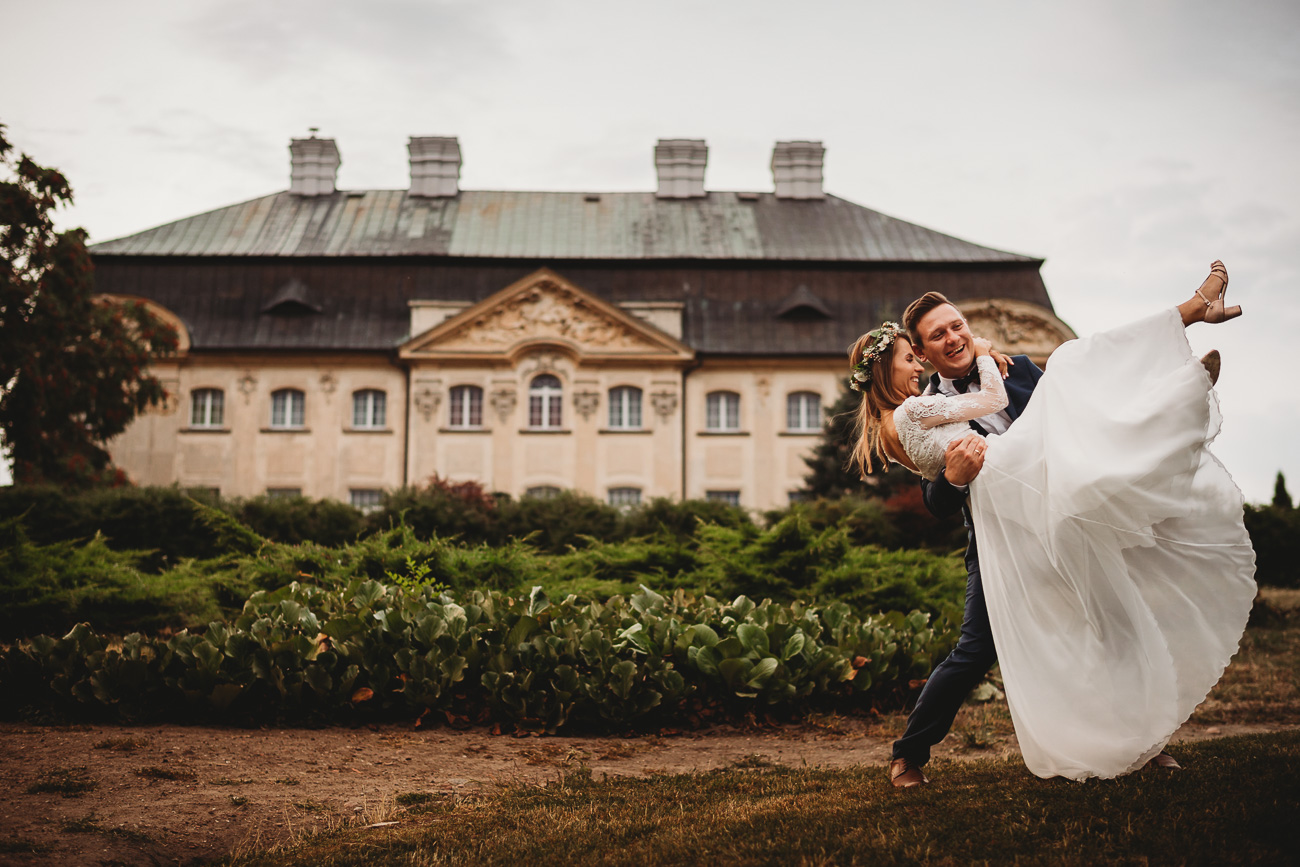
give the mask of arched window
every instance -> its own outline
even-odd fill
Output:
[[[739,405],[740,399],[737,393],[726,391],[710,392],[706,398],[706,429],[712,431],[739,431]]]
[[[542,374],[533,379],[529,389],[529,426],[535,428],[560,428],[562,424],[561,407],[562,387],[558,378],[549,374]]]
[[[356,428],[369,429],[384,428],[386,423],[386,392],[373,389],[366,389],[353,392],[353,415],[352,426]]]
[[[451,387],[450,394],[450,413],[449,426],[455,428],[476,428],[482,426],[482,417],[483,391],[480,387],[469,385]]]
[[[210,388],[194,389],[191,393],[191,426],[198,428],[221,428],[224,421],[224,392],[220,389]]]
[[[789,393],[787,400],[787,430],[801,432],[815,432],[820,430],[821,422],[821,407],[819,394],[807,391]]]
[[[608,501],[609,505],[619,507],[627,507],[639,505],[641,502],[641,489],[636,487],[613,487],[608,490]]]
[[[286,429],[300,428],[304,426],[305,408],[305,395],[301,390],[293,389],[281,389],[272,393],[271,422],[271,428]]]
[[[525,497],[541,499],[552,499],[560,495],[561,491],[560,487],[549,485],[542,485],[528,488],[525,492]]]
[[[630,386],[620,386],[609,390],[609,427],[615,429],[640,429],[642,425],[642,389]]]

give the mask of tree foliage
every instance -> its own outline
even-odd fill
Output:
[[[848,388],[845,383],[836,402],[826,409],[822,436],[812,454],[804,459],[811,472],[805,478],[804,492],[808,497],[837,499],[846,496],[872,496],[887,499],[903,491],[917,486],[916,476],[898,465],[877,466],[875,471],[864,479],[848,468],[855,435],[855,417],[862,395]]]
[[[1272,504],[1277,508],[1285,510],[1289,510],[1293,508],[1293,501],[1287,489],[1284,475],[1280,470],[1276,476],[1275,489]]]
[[[120,471],[113,470],[104,442],[121,433],[138,413],[166,398],[161,382],[147,371],[151,362],[177,349],[176,332],[138,303],[116,304],[95,296],[92,265],[81,229],[55,232],[52,211],[73,201],[67,178],[55,169],[42,167],[25,154],[16,157],[0,123],[0,433],[14,460],[14,481],[83,485],[99,481],[125,481]]]

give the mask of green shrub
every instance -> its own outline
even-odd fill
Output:
[[[1288,508],[1282,505],[1253,506],[1246,505],[1244,517],[1256,555],[1256,581],[1263,585],[1282,587],[1300,587],[1300,509]]]
[[[365,522],[359,510],[345,503],[329,499],[313,500],[303,497],[273,497],[265,495],[245,500],[235,501],[226,506],[237,519],[260,536],[286,544],[309,542],[326,546],[342,545],[355,539],[365,530]]]
[[[630,596],[589,603],[571,596],[553,604],[538,587],[522,597],[481,591],[458,595],[357,579],[331,590],[296,583],[275,592],[256,592],[232,622],[212,622],[202,635],[184,631],[167,639],[131,634],[115,642],[80,624],[61,638],[42,636],[0,652],[0,690],[27,708],[109,718],[337,719],[364,716],[416,716],[432,710],[448,717],[500,722],[520,730],[553,732],[575,722],[618,731],[630,725],[677,723],[765,708],[794,711],[815,701],[850,706],[890,699],[908,678],[924,677],[956,637],[956,627],[949,619],[932,623],[924,612],[861,617],[841,602],[824,610],[801,603],[754,602],[742,595],[730,603],[677,591],[670,598],[646,589]]]

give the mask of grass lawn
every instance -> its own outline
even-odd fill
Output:
[[[282,850],[238,856],[233,865],[525,864],[952,864],[1017,862],[1031,864],[1293,864],[1300,839],[1300,731],[1208,741],[1175,749],[1187,766],[1180,773],[1148,770],[1114,781],[1038,780],[1019,761],[937,762],[929,767],[934,786],[901,792],[887,785],[883,767],[837,770],[742,767],[702,774],[594,781],[580,772],[543,787],[515,785],[485,797],[424,800],[410,796],[386,818],[398,824],[383,828],[334,830]]]

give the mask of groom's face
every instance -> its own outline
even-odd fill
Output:
[[[916,348],[923,359],[931,364],[942,377],[955,379],[965,375],[971,368],[974,362],[974,354],[972,337],[965,319],[953,305],[945,304],[934,308],[925,314],[917,324],[917,332],[921,339],[921,345]]]

